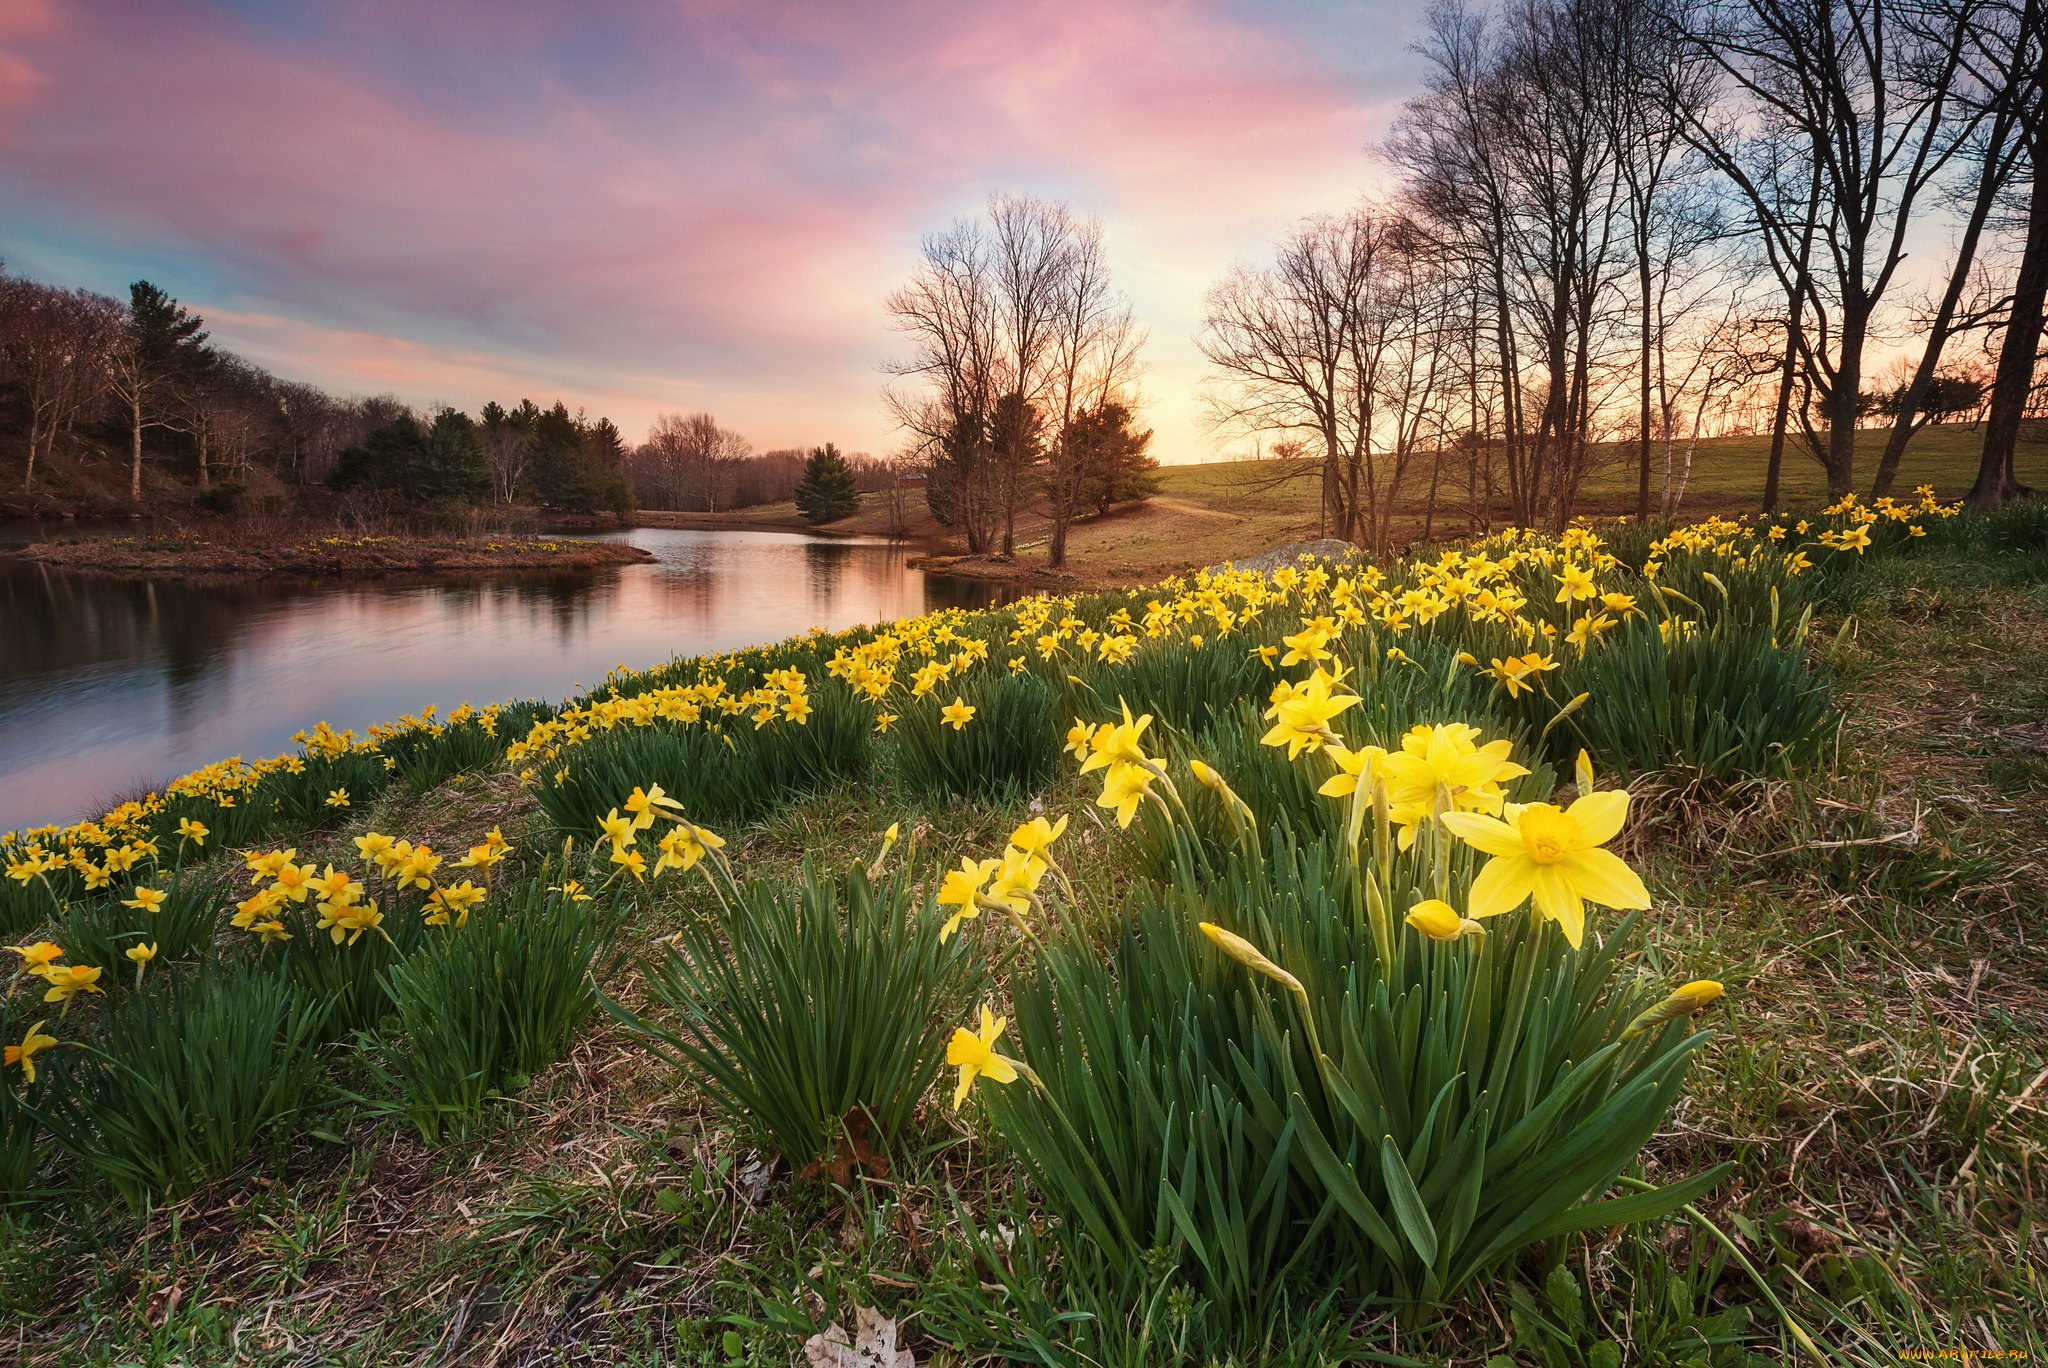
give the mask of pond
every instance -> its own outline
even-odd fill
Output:
[[[654,563],[582,572],[501,573],[392,579],[204,583],[54,570],[0,554],[0,831],[97,814],[108,804],[228,755],[256,759],[291,750],[290,733],[320,721],[359,731],[420,708],[533,697],[558,700],[623,664],[641,668],[674,657],[772,642],[816,626],[834,629],[914,615],[939,607],[987,607],[1008,596],[1002,586],[923,574],[905,564],[918,550],[907,544],[767,532],[640,529],[615,534],[655,554]],[[54,533],[17,525],[0,529],[0,548]]]

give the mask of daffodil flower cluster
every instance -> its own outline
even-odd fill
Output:
[[[45,940],[22,946],[5,947],[22,958],[13,977],[27,975],[41,978],[45,982],[44,1003],[62,1003],[60,1014],[68,1013],[72,997],[81,992],[97,994],[105,991],[97,985],[103,971],[100,967],[83,965],[66,965],[59,963],[65,952],[55,943]],[[33,1079],[32,1067],[27,1075]]]
[[[1063,881],[1051,856],[1051,845],[1065,833],[1069,819],[1062,815],[1055,824],[1040,816],[1016,828],[1000,857],[979,860],[964,856],[958,869],[947,872],[935,900],[942,907],[955,909],[939,930],[941,941],[949,939],[964,921],[976,920],[985,909],[1006,913],[1028,936],[1037,938],[1024,914],[1041,908],[1037,891],[1048,873]]]

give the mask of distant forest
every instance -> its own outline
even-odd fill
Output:
[[[250,503],[324,488],[389,508],[525,505],[572,512],[621,512],[640,507],[716,511],[792,500],[809,452],[795,448],[760,452],[709,414],[662,414],[639,446],[630,445],[612,419],[554,404],[488,402],[474,415],[446,406],[422,412],[393,396],[342,397],[309,383],[283,379],[212,341],[202,318],[151,281],[134,282],[127,301],[29,279],[0,267],[0,471],[7,471],[6,508],[93,512],[190,502],[199,510],[229,514]],[[894,465],[855,452],[848,460],[863,491],[887,488],[897,480]]]

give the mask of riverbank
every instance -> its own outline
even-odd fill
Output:
[[[270,542],[169,534],[160,536],[89,537],[32,543],[11,553],[25,559],[62,567],[158,575],[203,576],[281,576],[378,575],[408,572],[549,569],[573,570],[652,561],[651,553],[623,542],[558,538],[506,536],[469,539],[402,536],[362,537],[329,536]]]
[[[2021,558],[1922,546],[1909,556],[1871,556],[1855,594],[1825,609],[1812,640],[1836,643],[1815,670],[1848,709],[1828,757],[1767,784],[1703,788],[1682,770],[1642,774],[1618,854],[1644,878],[1653,902],[1617,975],[1622,988],[1710,973],[1727,983],[1677,1108],[1646,1147],[1641,1171],[1658,1184],[1731,1162],[1736,1171],[1684,1214],[1610,1226],[1501,1264],[1470,1290],[1399,1321],[1340,1290],[1304,1311],[1279,1291],[1252,1298],[1241,1333],[1208,1300],[1180,1294],[1176,1332],[1208,1358],[1304,1368],[1346,1346],[1393,1361],[1546,1363],[1611,1334],[1650,1361],[1793,1361],[1792,1321],[1839,1363],[1879,1361],[1873,1346],[1904,1324],[1923,1342],[2040,1345],[2029,1155],[2040,1155],[2041,905],[2042,805],[2019,800],[2048,782],[2035,751],[2048,661],[2048,596]],[[93,1168],[95,1135],[78,1135],[82,1158],[44,1140],[45,1187],[0,1236],[0,1301],[17,1317],[25,1365],[84,1363],[151,1344],[236,1343],[255,1356],[320,1352],[360,1362],[804,1362],[810,1336],[869,1307],[918,1364],[966,1362],[1041,1336],[1072,1361],[1160,1362],[1103,1348],[1130,1297],[1059,1246],[1063,1212],[1011,1138],[1041,1091],[984,1077],[957,1110],[948,1066],[892,1139],[892,1163],[835,1185],[778,1156],[764,1122],[723,1109],[707,1073],[662,1062],[621,1016],[591,1011],[548,1059],[419,1127],[404,1109],[444,1032],[499,1006],[437,1017],[387,1015],[304,1056],[309,1086],[295,1111],[170,1199],[130,1212]],[[662,942],[732,925],[703,873],[727,860],[751,887],[802,888],[807,868],[868,859],[924,896],[1043,814],[1072,900],[1121,927],[1159,884],[1134,833],[1097,821],[1098,779],[1069,760],[1029,787],[941,800],[909,782],[912,710],[937,711],[937,694],[905,701],[869,773],[785,796],[754,819],[711,822],[726,842],[695,871],[627,873],[600,836],[577,841],[586,910],[642,960],[665,964]],[[312,868],[362,869],[383,917],[334,955],[398,957],[401,945],[457,946],[517,915],[515,891],[561,879],[564,828],[508,759],[438,778],[414,736],[404,777],[356,786],[350,806],[233,842],[221,813],[177,886],[221,887],[220,911],[252,892],[247,860],[221,845],[292,846]],[[101,995],[80,994],[62,1016],[23,975],[6,1038],[45,1022],[44,1088],[78,1087],[146,998],[116,950]],[[1006,916],[957,922],[990,979],[941,1020],[972,1022],[981,1001],[1005,1019],[996,1047],[1061,1086],[1034,1011],[1038,952]],[[493,890],[466,926],[420,928],[422,891],[394,893],[362,851],[392,833],[444,855],[441,882],[475,879]],[[253,980],[329,944],[307,903],[272,899],[299,935],[274,945],[241,928],[218,928],[223,961]],[[1124,1258],[1153,1258],[1165,1296],[1218,1281],[1188,1245],[1124,1240]],[[645,968],[594,956],[596,979],[627,1011],[665,1022]],[[1304,597],[1269,606],[1226,644],[1234,661],[1327,605]],[[197,956],[158,930],[146,992],[187,993]],[[1403,633],[1404,648],[1444,679],[1456,611]],[[993,647],[965,687],[1007,678],[1004,621],[945,624]],[[1258,1188],[1263,1169],[1223,1154],[1209,1210]],[[1263,803],[1257,742],[1265,723],[1248,720],[1229,778]],[[1118,680],[1138,711],[1188,706],[1176,682],[1154,693],[1135,674]],[[1048,676],[1098,668],[1071,632],[1065,645],[1029,666]],[[1290,1002],[1224,963],[1225,986],[1277,1017]],[[1581,1309],[1563,1330],[1495,1309],[1551,1302]],[[851,687],[813,667],[814,729]],[[8,929],[25,945],[43,933],[89,964],[70,922]],[[1188,625],[1164,621],[1146,651],[1194,651]],[[1104,951],[1078,937],[1061,961],[1093,965]],[[1208,799],[1176,758],[1173,773],[1192,806]],[[138,873],[93,903],[112,918]],[[667,823],[625,841],[654,856]],[[1197,753],[1217,762],[1225,730],[1211,727]],[[1620,917],[1601,911],[1586,933],[1605,942]],[[1156,1184],[1123,1201],[1147,1216]],[[1112,605],[1082,603],[1076,614],[1098,624]]]

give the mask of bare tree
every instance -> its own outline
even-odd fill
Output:
[[[927,499],[939,521],[960,525],[972,553],[990,550],[1002,520],[1000,465],[989,437],[999,395],[1003,393],[1001,327],[992,255],[981,226],[965,220],[923,241],[921,262],[909,282],[888,297],[887,308],[895,326],[910,339],[911,354],[887,366],[894,376],[919,382],[914,388],[890,387],[884,391],[891,413],[911,437],[911,452],[927,466]]]
[[[1130,299],[1111,285],[1098,224],[1091,220],[1074,229],[1072,248],[1054,285],[1054,306],[1048,325],[1048,358],[1044,408],[1048,433],[1046,471],[1041,484],[1052,523],[1048,541],[1048,564],[1056,568],[1065,565],[1068,531],[1075,517],[1086,507],[1102,454],[1093,438],[1101,424],[1076,422],[1085,413],[1100,413],[1105,405],[1128,400],[1137,373],[1137,355],[1147,336],[1134,322]]]
[[[1348,214],[1307,219],[1281,241],[1272,267],[1237,266],[1210,293],[1199,346],[1213,370],[1204,391],[1217,429],[1279,439],[1275,450],[1300,451],[1321,489],[1321,531],[1383,550],[1405,478],[1417,454],[1439,448],[1446,439],[1451,376],[1449,329],[1462,301],[1445,258],[1413,223],[1383,209],[1363,205]],[[1274,478],[1298,478],[1298,463],[1285,462]]]
[[[1670,12],[1694,53],[1718,69],[1722,97],[1686,119],[1686,136],[1726,178],[1764,244],[1767,259],[1801,315],[1795,334],[1803,385],[1820,407],[1825,431],[1811,425],[1808,404],[1796,405],[1810,451],[1826,470],[1831,495],[1851,490],[1864,355],[1877,310],[1906,255],[1906,240],[1926,193],[1984,117],[1952,98],[1968,30],[1965,21],[1917,27],[1907,21],[1910,0],[1707,0],[1698,10]],[[1800,269],[1811,241],[1825,269]],[[1817,183],[1817,195],[1786,192]]]
[[[28,418],[24,489],[33,489],[39,456],[46,464],[60,435],[100,398],[106,383],[107,355],[120,333],[120,310],[116,301],[82,290],[64,290],[0,273],[0,375],[14,389]]]
[[[2020,426],[2036,384],[2048,291],[2048,19],[2044,19],[2041,0],[2003,0],[1980,28],[1981,42],[1976,50],[1989,70],[2002,73],[2013,88],[2010,98],[2022,157],[2020,168],[2028,187],[2023,216],[2023,240],[1993,383],[1979,472],[1967,499],[1973,508],[1986,511],[2029,491],[2014,476],[2014,455]]]

